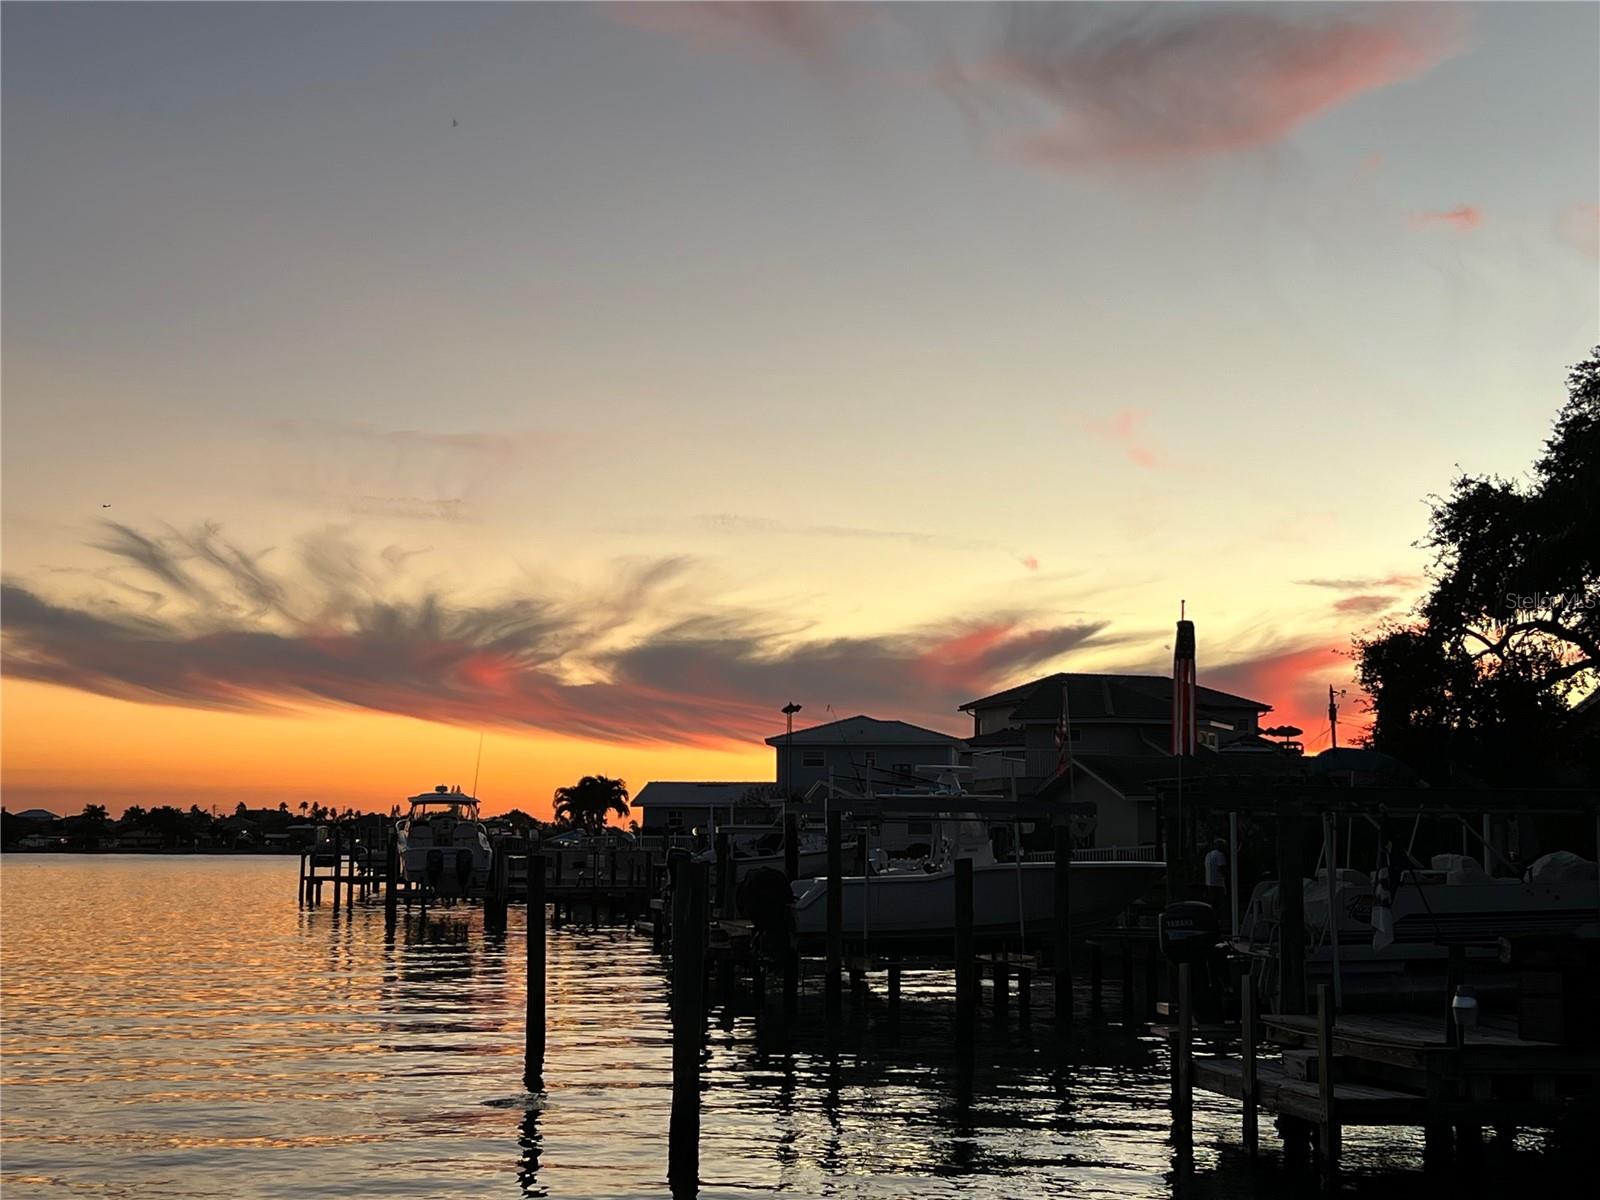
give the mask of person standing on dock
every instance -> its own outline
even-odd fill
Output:
[[[1203,860],[1204,876],[1207,899],[1217,914],[1219,922],[1223,921],[1228,912],[1227,891],[1228,866],[1226,841],[1217,838]]]

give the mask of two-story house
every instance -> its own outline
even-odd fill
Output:
[[[966,745],[960,737],[903,722],[859,715],[766,738],[766,743],[775,749],[778,787],[795,796],[804,796],[813,785],[830,780],[857,795],[899,790],[925,790],[933,784],[937,768],[960,766]]]

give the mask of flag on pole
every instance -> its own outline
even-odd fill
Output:
[[[1061,698],[1061,708],[1055,733],[1055,739],[1058,755],[1055,773],[1058,776],[1070,769],[1072,760],[1069,701],[1067,683],[1063,679]]]
[[[1193,621],[1179,619],[1174,647],[1172,724],[1171,753],[1175,755],[1191,755],[1196,752],[1197,744],[1195,631]]]
[[[1375,875],[1375,888],[1371,914],[1371,924],[1374,930],[1372,944],[1375,950],[1382,949],[1393,942],[1393,905],[1397,876],[1391,846],[1385,833],[1380,830],[1378,863]]]

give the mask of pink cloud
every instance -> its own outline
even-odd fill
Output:
[[[1279,143],[1311,119],[1368,93],[1417,77],[1461,49],[1461,16],[1453,9],[1374,5],[1328,12],[1312,6],[1163,6],[1130,10],[1118,6],[1014,5],[1006,34],[992,55],[975,64],[947,66],[941,79],[962,102],[988,97],[1013,106],[1016,99],[1030,100],[1049,114],[1045,127],[1008,139],[1014,154],[1033,166],[1053,170],[1134,167],[1242,153]]]
[[[1039,571],[1039,561],[1035,555],[1022,555],[1019,560],[1024,567],[1030,571]]]
[[[706,49],[768,48],[784,51],[819,65],[835,62],[848,30],[859,22],[867,6],[824,3],[756,2],[726,0],[722,2],[618,3],[607,5],[605,11],[622,24],[679,37]]]
[[[1125,408],[1116,411],[1106,420],[1085,420],[1084,428],[1118,446],[1129,460],[1140,467],[1151,469],[1161,464],[1163,457],[1148,439],[1143,427],[1148,414],[1147,409]]]
[[[1413,214],[1411,220],[1413,227],[1421,229],[1434,228],[1446,228],[1464,232],[1474,230],[1480,227],[1484,219],[1482,210],[1475,205],[1460,204],[1450,210],[1424,211]]]
[[[1600,257],[1600,204],[1581,202],[1567,206],[1558,216],[1556,226],[1557,235],[1590,257]]]

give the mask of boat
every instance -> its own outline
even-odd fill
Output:
[[[1497,958],[1500,937],[1530,935],[1557,938],[1600,936],[1600,891],[1595,864],[1568,852],[1557,852],[1538,859],[1521,876],[1491,877],[1473,857],[1453,854],[1435,855],[1427,868],[1405,871],[1392,899],[1393,941],[1375,947],[1372,914],[1376,889],[1373,874],[1349,869],[1338,869],[1332,881],[1340,988],[1347,997],[1398,997],[1436,992],[1452,945],[1464,948],[1467,960]],[[1240,929],[1232,941],[1234,949],[1252,959],[1252,969],[1266,990],[1275,986],[1280,914],[1278,882],[1258,883],[1240,919]],[[1302,882],[1308,986],[1333,980],[1335,954],[1329,919],[1329,879],[1324,869]]]
[[[842,877],[842,925],[846,939],[891,942],[944,941],[953,935],[955,919],[955,862],[960,859],[972,860],[974,935],[989,939],[1004,938],[1025,946],[1032,937],[1055,937],[1055,886],[1057,863],[1043,855],[1003,862],[995,858],[986,823],[974,815],[955,815],[935,823],[941,828],[933,854],[920,863],[889,860],[881,854],[867,873]],[[1077,937],[1112,923],[1165,875],[1165,862],[1151,860],[1099,859],[1070,863],[1071,935]],[[800,879],[793,883],[795,929],[802,939],[825,936],[827,878]]]
[[[717,842],[726,834],[734,860],[735,882],[742,882],[750,872],[765,868],[782,872],[786,870],[784,848],[784,830],[781,824],[767,825],[718,825],[708,847],[694,855],[694,861],[715,864],[717,853]],[[806,877],[827,871],[826,841],[823,834],[813,830],[802,830],[799,837],[798,854],[798,871]]]
[[[480,817],[477,798],[440,784],[434,791],[408,797],[409,809],[396,825],[398,849],[403,875],[412,884],[425,884],[433,894],[462,896],[486,889],[494,856],[487,830]]]

